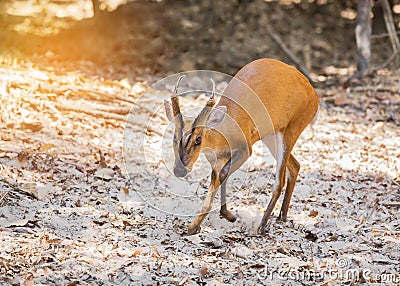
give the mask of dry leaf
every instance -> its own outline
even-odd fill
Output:
[[[55,147],[55,145],[51,143],[46,143],[48,144],[44,144],[40,146],[39,151],[45,151],[47,150]]]
[[[201,279],[205,279],[207,276],[209,272],[207,267],[205,266],[203,266],[199,271]]]
[[[33,276],[29,278],[24,281],[22,285],[25,286],[33,286],[34,284],[34,278]]]
[[[136,249],[132,254],[130,257],[133,258],[138,256],[142,251],[141,249]]]
[[[12,139],[13,138],[6,136],[8,135],[1,134],[0,137],[2,141],[11,141]]]
[[[23,167],[26,165],[26,164],[29,157],[29,153],[25,151],[23,151],[19,153],[17,157],[18,162],[22,168]]]
[[[151,257],[156,258],[161,258],[161,256],[158,250],[154,245],[152,248],[152,250]]]
[[[183,278],[179,281],[178,285],[181,286],[185,285],[185,284],[188,280],[190,277],[187,276]]]
[[[131,87],[131,85],[128,78],[123,78],[125,79],[121,79],[119,82],[119,84],[122,88],[123,87],[127,89],[130,89]]]
[[[115,171],[113,169],[107,168],[102,168],[98,170],[97,170],[94,175],[97,178],[108,181],[112,179],[114,177]]]
[[[334,99],[334,104],[337,105],[344,105],[346,103],[347,99],[347,95],[345,91],[341,91],[343,92],[337,94]]]
[[[125,187],[121,187],[122,190],[127,197],[129,194],[129,189]]]
[[[43,129],[43,125],[39,122],[22,122],[20,126],[21,129],[27,129],[32,131],[33,132],[37,132]]]

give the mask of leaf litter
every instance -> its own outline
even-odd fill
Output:
[[[294,151],[302,166],[291,203],[288,222],[276,222],[276,212],[264,238],[254,233],[269,198],[272,180],[264,180],[265,186],[251,184],[251,179],[240,188],[229,187],[229,206],[239,218],[234,224],[227,222],[212,211],[204,222],[201,233],[187,237],[185,231],[190,218],[171,215],[158,211],[141,200],[134,189],[147,188],[155,181],[172,186],[180,186],[172,176],[166,183],[164,174],[151,174],[142,166],[137,166],[137,179],[133,183],[124,171],[122,159],[122,142],[126,116],[134,102],[149,85],[145,82],[130,83],[128,79],[116,81],[88,78],[78,73],[57,74],[29,66],[0,66],[1,107],[0,176],[0,285],[80,284],[131,285],[268,285],[273,284],[302,285],[340,285],[357,281],[395,285],[398,280],[386,281],[384,274],[400,275],[400,222],[399,217],[400,195],[400,137],[398,117],[400,84],[397,77],[381,76],[382,81],[360,82],[345,91],[332,87],[319,90],[323,105],[317,122],[306,130],[299,140]],[[180,205],[167,193],[160,198],[174,210],[185,207],[195,210],[200,206],[201,199],[187,206]],[[265,164],[254,158],[252,167],[264,174]],[[151,139],[158,141],[161,134],[150,132]],[[345,276],[347,270],[358,272],[354,277]],[[206,192],[207,183],[199,191]],[[337,92],[341,97],[329,97]],[[265,171],[266,178],[271,176]]]

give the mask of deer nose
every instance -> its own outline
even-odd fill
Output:
[[[186,176],[187,172],[186,168],[182,167],[178,167],[180,168],[175,168],[174,171],[175,176],[178,177],[182,177]]]
[[[174,169],[174,173],[176,177],[182,177],[186,176],[187,172],[187,170],[184,166],[180,164],[181,165],[176,166]]]

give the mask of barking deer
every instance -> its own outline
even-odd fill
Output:
[[[214,98],[215,90],[215,85],[213,81],[213,92],[205,106],[192,123],[185,122],[181,112],[177,93],[180,77],[170,100],[164,102],[166,114],[170,121],[174,121],[175,127],[173,143],[175,157],[174,174],[178,177],[184,177],[190,172],[199,155],[203,151],[212,166],[211,183],[200,214],[189,224],[188,234],[196,234],[200,229],[201,223],[210,211],[217,190],[221,187],[221,204],[220,215],[233,223],[237,218],[228,210],[226,202],[226,186],[229,175],[236,171],[252,155],[252,147],[254,143],[260,140],[266,145],[276,160],[276,179],[273,186],[272,196],[258,228],[259,233],[263,233],[277,201],[286,185],[282,206],[279,215],[279,219],[286,221],[290,202],[300,167],[299,163],[291,153],[294,145],[301,133],[316,115],[319,104],[318,96],[307,78],[295,68],[277,60],[264,58],[252,62],[243,67],[228,84],[217,105]]]

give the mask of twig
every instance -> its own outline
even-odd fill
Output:
[[[126,115],[130,112],[130,108],[128,107],[123,107],[119,108],[119,107],[97,106],[96,109],[100,111],[122,115]]]
[[[11,189],[10,191],[12,191],[17,192],[30,197],[36,200],[38,199],[35,195],[31,193],[26,191],[17,183],[12,182],[5,177],[1,178],[0,179],[1,180],[8,185]]]
[[[371,35],[371,39],[377,39],[389,37],[389,34],[387,33],[383,33],[379,34],[375,34]],[[400,31],[396,31],[396,34],[399,35],[400,35]]]
[[[380,66],[376,67],[373,71],[374,73],[384,68],[390,63],[391,63],[396,56],[400,53],[400,46],[398,49],[393,52],[391,56],[387,57],[389,58],[385,60]]]
[[[381,204],[387,207],[400,207],[400,202],[384,202]]]
[[[99,166],[102,168],[106,168],[107,166],[106,161],[105,163],[105,158],[103,153],[99,148],[99,153],[100,159]]]
[[[7,191],[3,191],[3,194],[0,195],[0,207],[2,207],[4,205],[5,201],[5,200],[7,197],[9,192]]]
[[[367,85],[353,87],[353,91],[360,92],[365,92],[371,90],[375,92],[385,92],[396,93],[398,92],[398,88],[396,85],[388,86],[390,85],[385,86],[381,84],[377,86],[375,86],[367,84]]]
[[[126,121],[129,124],[134,125],[140,127],[141,131],[146,131],[146,135],[148,133],[153,133],[158,135],[162,137],[165,135],[161,132],[153,128],[149,125],[142,124],[137,122],[130,117],[128,117]],[[127,127],[129,126],[128,124]]]
[[[296,66],[307,78],[310,82],[310,83],[314,84],[306,68],[301,64],[299,60],[289,49],[286,45],[287,44],[283,43],[279,36],[271,30],[271,29],[269,25],[267,23],[266,28],[268,34],[272,39],[281,49],[285,54]]]

